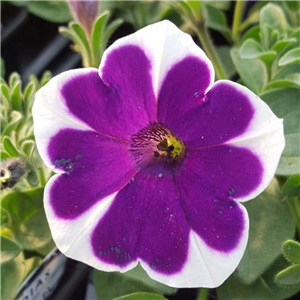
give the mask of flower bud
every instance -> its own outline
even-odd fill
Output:
[[[27,171],[27,163],[22,159],[19,158],[15,159],[10,159],[3,162],[2,161],[1,170],[1,190],[7,188],[12,188],[15,184],[21,180],[26,173]]]
[[[73,15],[76,21],[81,24],[89,36],[90,36],[93,26],[95,20],[98,14],[98,7],[99,1],[69,1],[69,4]]]

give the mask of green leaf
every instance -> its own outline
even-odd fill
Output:
[[[131,294],[116,298],[113,300],[167,300],[166,298],[160,295],[155,294],[151,293],[133,293]]]
[[[249,241],[243,257],[237,269],[237,276],[246,284],[251,284],[261,276],[281,253],[281,245],[284,240],[293,236],[295,227],[290,208],[286,202],[281,201],[281,197],[279,194],[279,190],[274,181],[274,191],[267,190],[252,201],[245,203],[245,206],[248,212],[250,221]]]
[[[68,6],[66,2],[64,1],[29,1],[28,6],[28,10],[33,14],[41,18],[51,22],[60,23],[65,23],[71,20],[71,14]]]
[[[42,75],[40,82],[40,86],[42,87],[48,83],[52,77],[52,73],[49,71],[45,71]]]
[[[139,265],[137,265],[134,269],[130,270],[123,274],[123,275],[131,280],[134,280],[139,281],[154,289],[162,294],[173,294],[178,290],[176,289],[168,286],[151,279],[144,269]]]
[[[276,174],[281,175],[295,175],[300,173],[300,146],[299,148],[300,140],[300,111],[299,90],[294,88],[287,88],[289,89],[274,90],[261,95],[261,97],[270,107],[277,117],[284,119],[284,130],[286,142],[286,146],[282,155]]]
[[[104,47],[106,47],[109,42],[109,40],[111,36],[123,22],[124,21],[120,19],[116,19],[108,25],[104,32],[103,42],[101,50],[101,53],[103,53],[105,49]]]
[[[263,279],[259,278],[256,282],[251,285],[246,285],[239,280],[235,275],[231,275],[217,290],[218,299],[243,300],[274,300],[276,299],[266,284]]]
[[[29,82],[27,86],[25,87],[24,92],[24,97],[25,101],[28,101],[31,96],[33,95],[35,88],[34,84],[33,82]]]
[[[6,128],[1,128],[3,131],[3,135],[10,135],[10,133],[16,129],[22,118],[22,114],[20,112],[16,111],[12,111],[10,114],[9,118],[8,123],[5,127]]]
[[[13,230],[16,241],[26,250],[37,250],[37,248],[45,246],[51,239],[51,235],[44,210],[43,205],[43,188],[36,188],[38,189],[33,189],[23,192],[14,192],[10,193],[3,198],[1,203],[2,207],[9,213],[13,221],[11,228]]]
[[[5,97],[7,101],[10,100],[10,92],[9,88],[6,84],[2,83],[1,86],[1,100],[3,99],[3,95]],[[10,107],[9,105],[8,108]]]
[[[16,148],[12,141],[9,137],[5,136],[3,139],[3,146],[6,152],[12,157],[19,157],[20,155],[20,154]]]
[[[227,22],[225,14],[220,10],[210,5],[206,5],[205,4],[204,9],[205,26],[209,28],[217,31],[223,34],[224,37],[230,42],[232,41],[231,32],[227,24]]]
[[[294,0],[290,1],[282,1],[283,4],[292,12],[299,12],[300,8],[300,1],[298,0]]]
[[[260,42],[260,28],[257,24],[257,26],[254,26],[249,29],[249,30],[245,32],[242,38],[242,39],[243,44],[246,40],[251,39],[256,40],[254,41]]]
[[[298,83],[293,80],[285,79],[287,80],[276,80],[269,83],[264,87],[264,92],[270,91],[271,90],[287,88],[300,88],[300,82]]]
[[[7,213],[4,209],[1,208],[1,230],[9,225],[9,217]]]
[[[3,59],[1,56],[0,67],[0,77],[4,77],[5,73],[5,64]]]
[[[266,25],[267,25],[274,30],[274,29],[280,31],[278,32],[282,32],[286,29],[287,25],[287,24],[284,13],[281,8],[281,7],[277,5],[272,3],[268,3],[268,4],[264,6],[261,10],[260,15],[260,24],[261,30],[265,24]]]
[[[260,94],[267,81],[267,71],[265,66],[258,58],[252,59],[242,59],[239,49],[233,48],[231,51],[231,56],[233,60],[235,66],[242,80],[247,87],[257,94]]]
[[[275,283],[279,285],[280,286],[287,286],[285,287],[300,285],[300,265],[293,265],[285,269],[278,273],[275,277]]]
[[[230,53],[230,49],[232,49],[228,46],[219,46],[221,47],[217,47],[216,49],[218,56],[220,59],[227,78],[230,78],[237,73],[236,69],[231,57]]]
[[[283,253],[285,258],[290,262],[294,264],[299,264],[300,266],[300,243],[296,241],[292,240],[288,240],[284,242],[283,247]],[[300,183],[299,181],[298,184]],[[299,175],[298,177],[300,177]],[[300,185],[299,186],[300,188]],[[299,194],[298,195],[299,197]]]
[[[284,54],[280,59],[278,65],[280,66],[284,66],[290,64],[299,64],[300,62],[300,47],[291,50]]]
[[[95,63],[98,62],[100,63],[100,59],[102,54],[101,48],[103,47],[102,44],[102,40],[104,36],[104,30],[108,20],[109,16],[109,12],[106,11],[98,17],[94,24],[92,31],[92,39],[91,37],[92,43],[92,47]]]
[[[14,241],[3,236],[1,236],[1,265],[10,261],[19,255],[22,250],[19,244],[18,244]]]
[[[20,80],[17,84],[15,84],[14,88],[11,89],[11,95],[12,109],[21,112],[23,112],[22,98],[21,85],[22,84]]]
[[[42,258],[38,256],[34,256],[30,258],[25,260],[25,277],[26,277],[35,269],[42,263]]]
[[[242,45],[240,50],[240,54],[242,59],[250,59],[259,57],[263,52],[263,51],[260,44],[256,41],[253,39],[247,39]]]
[[[15,72],[13,72],[9,77],[9,87],[12,91],[15,87],[15,86],[21,82],[21,79],[19,74]]]
[[[35,187],[39,185],[39,181],[37,173],[35,170],[31,170],[28,174],[27,176],[27,180],[29,184],[33,187]]]
[[[23,280],[25,275],[25,269],[24,258],[22,253],[20,253],[16,258],[2,265],[1,266],[1,299],[6,300],[10,299],[14,299],[15,294],[19,286]]]
[[[272,46],[272,50],[277,51],[275,52],[279,52],[283,50],[293,44],[297,41],[295,38],[291,38],[287,39],[282,39],[278,41]]]
[[[71,22],[69,26],[73,32],[74,32],[77,37],[76,41],[80,49],[82,55],[84,66],[91,66],[92,64],[92,55],[88,39],[87,38],[86,33],[82,26],[80,24],[73,22]]]
[[[31,140],[26,140],[22,142],[21,145],[22,150],[28,159],[30,159],[35,149],[35,141]]]
[[[290,287],[288,288],[279,286],[274,282],[274,278],[277,273],[288,266],[286,261],[282,255],[279,256],[279,257],[267,271],[263,275],[263,279],[267,285],[270,290],[271,290],[273,294],[278,300],[287,299],[298,292],[300,289],[300,287]]]
[[[295,175],[290,177],[289,177],[285,183],[282,188],[282,192],[283,194],[288,196],[289,197],[298,197],[300,194],[300,175]],[[300,265],[300,262],[299,263]]]
[[[139,279],[132,278],[121,273],[117,272],[102,272],[94,269],[93,278],[94,284],[97,297],[99,299],[111,300],[118,297],[133,293],[142,292],[153,293],[157,293],[161,294],[161,292],[155,288],[145,283]]]
[[[217,9],[226,10],[230,9],[232,1],[214,1],[208,0],[210,1],[202,1],[207,5],[208,5],[212,6]],[[197,2],[196,0],[195,2]]]

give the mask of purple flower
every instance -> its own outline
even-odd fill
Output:
[[[80,23],[87,32],[89,34],[91,33],[94,22],[98,14],[98,11],[99,1],[69,1],[69,3],[72,12],[76,21]]]
[[[33,109],[37,145],[44,162],[58,174],[52,177],[45,189],[45,208],[53,237],[60,250],[68,256],[86,263],[100,270],[125,272],[140,263],[153,279],[175,287],[217,287],[234,271],[240,260],[247,244],[249,222],[247,212],[241,202],[254,198],[266,188],[274,175],[281,154],[285,144],[282,121],[273,114],[267,105],[249,90],[241,85],[225,80],[214,83],[214,71],[211,63],[201,49],[195,45],[190,36],[182,32],[170,22],[164,21],[145,28],[114,43],[105,53],[99,69],[89,68],[68,71],[54,78],[38,92]]]

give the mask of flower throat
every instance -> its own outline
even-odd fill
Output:
[[[165,126],[158,123],[153,123],[148,126],[142,129],[136,134],[132,135],[130,146],[130,150],[138,163],[146,164],[151,163],[163,161],[170,162],[176,162],[180,160],[184,156],[185,152],[185,146],[183,142],[169,129]]]

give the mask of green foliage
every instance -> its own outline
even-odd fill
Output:
[[[143,269],[139,265],[136,268],[125,273],[114,272],[110,273],[102,272],[94,270],[94,285],[96,290],[96,294],[98,299],[104,299],[109,300],[117,298],[123,299],[122,297],[129,294],[141,292],[146,293],[153,293],[162,295],[165,294],[172,294],[176,292],[176,289],[167,286],[157,282],[151,279]],[[123,298],[127,300],[132,298]],[[135,296],[131,299],[136,299]],[[158,300],[161,298],[156,298]]]
[[[299,289],[300,289],[300,243],[296,241],[292,240],[288,240],[283,243],[282,249],[283,255],[286,259],[291,265],[286,266],[286,267],[276,274],[275,279],[275,283],[280,287]]]
[[[106,48],[108,43],[111,36],[118,28],[123,22],[121,19],[117,19],[109,24],[108,23],[110,13],[106,11],[99,16],[95,21],[92,30],[91,37],[89,34],[79,23],[73,22],[70,23],[68,28],[66,27],[60,27],[59,29],[60,33],[71,39],[74,44],[74,50],[79,52],[82,57],[84,67],[98,67],[100,63],[103,53]]]
[[[17,289],[26,276],[40,263],[42,257],[48,253],[54,246],[43,207],[43,187],[45,180],[51,176],[51,172],[43,164],[36,149],[33,133],[32,107],[35,94],[39,88],[50,80],[51,76],[50,72],[45,72],[40,81],[35,76],[31,76],[30,80],[23,91],[20,76],[16,73],[11,74],[7,82],[1,78],[1,156],[2,162],[1,169],[12,175],[14,168],[24,169],[26,174],[25,179],[21,175],[16,185],[2,185],[3,178],[1,178],[1,188],[6,188],[2,191],[1,208],[1,254],[2,258],[1,267],[1,293],[2,299],[12,299]]]
[[[276,173],[280,175],[294,175],[300,173],[300,146],[299,148],[300,140],[300,112],[299,89],[293,88],[285,88],[287,89],[273,90],[266,93],[261,96],[263,100],[267,103],[275,114],[280,118],[284,118],[284,131],[286,142],[286,146],[283,153]]]
[[[1,264],[2,264],[6,263],[12,260],[19,255],[22,249],[21,250],[21,246],[14,241],[3,236],[1,236]]]
[[[155,294],[151,293],[133,293],[128,295],[116,298],[113,300],[167,300],[166,298],[160,295]]]
[[[16,292],[19,286],[23,280],[25,276],[25,263],[23,253],[20,253],[17,257],[4,264],[1,263],[1,299],[13,299]]]
[[[300,175],[296,175],[289,177],[283,186],[282,190],[283,194],[288,196],[289,197],[299,197],[300,193]]]
[[[282,200],[276,181],[274,181],[269,188],[255,199],[245,204],[248,212],[250,221],[249,242],[243,257],[237,269],[237,275],[239,279],[247,285],[251,284],[257,280],[272,264],[281,252],[281,245],[285,239],[293,237],[295,228],[294,221],[288,203]]]
[[[9,1],[11,4],[19,6],[25,6],[28,10],[31,13],[45,20],[52,22],[59,23],[63,23],[67,22],[71,20],[71,14],[68,5],[66,1],[26,1],[22,0],[24,1]]]

